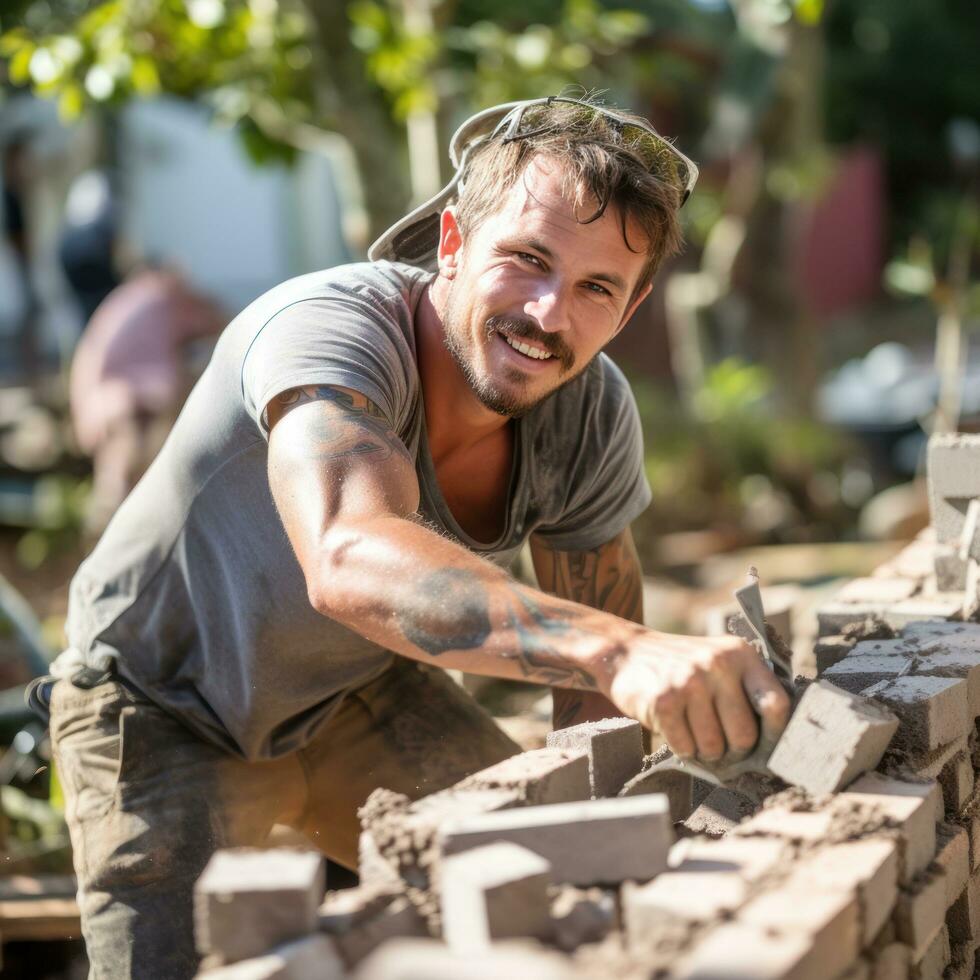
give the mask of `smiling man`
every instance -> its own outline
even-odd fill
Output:
[[[186,977],[195,971],[190,898],[194,882],[216,847],[261,843],[275,822],[300,828],[337,862],[357,866],[357,807],[380,785],[418,798],[518,751],[441,667],[530,681],[553,687],[557,727],[622,711],[656,731],[681,755],[711,760],[748,753],[764,725],[775,734],[788,716],[787,696],[752,648],[737,639],[672,636],[642,627],[641,576],[628,525],[649,503],[637,410],[623,376],[601,350],[630,320],[662,258],[678,247],[677,214],[697,171],[642,119],[576,100],[550,99],[489,109],[465,123],[452,142],[456,178],[440,195],[395,226],[373,247],[373,261],[294,279],[257,300],[229,326],[160,455],[73,580],[66,650],[51,695],[51,726],[78,871],[83,927],[95,976]],[[520,584],[506,571],[529,540],[541,590]]]

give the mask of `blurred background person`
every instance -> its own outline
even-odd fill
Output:
[[[93,482],[86,529],[94,535],[100,532],[159,451],[195,378],[193,342],[214,338],[228,322],[227,314],[212,300],[194,289],[177,269],[143,266],[109,294],[95,310],[80,339],[71,366],[69,389],[72,424],[80,450],[93,460]]]

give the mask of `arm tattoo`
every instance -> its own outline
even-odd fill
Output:
[[[326,417],[320,416],[313,419],[307,429],[307,436],[314,445],[314,457],[319,460],[338,460],[356,457],[370,457],[373,461],[382,462],[397,453],[414,464],[413,460],[381,411],[367,398],[359,394],[327,385],[318,385],[292,389],[277,396],[274,400],[283,414],[302,404],[315,401],[327,401],[338,407],[340,413]]]
[[[459,569],[443,569],[408,585],[402,606],[395,615],[400,629],[408,640],[428,655],[435,657],[452,650],[475,650],[483,647],[493,631],[490,612],[490,595],[486,584],[477,573]],[[592,690],[597,689],[596,679],[579,664],[557,652],[554,641],[579,632],[593,637],[601,635],[577,621],[580,617],[566,609],[533,599],[517,583],[508,583],[507,605],[502,615],[516,642],[512,657],[520,668],[522,676],[532,682],[550,685],[566,685]],[[615,656],[622,652],[622,644],[601,637],[608,645],[607,655]]]
[[[642,576],[634,545],[628,533],[624,533],[605,545],[587,551],[561,552],[539,547],[536,565],[542,590],[624,618],[633,622],[642,623]]]

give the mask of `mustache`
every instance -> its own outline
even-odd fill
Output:
[[[488,339],[495,331],[515,339],[523,340],[543,349],[559,360],[565,370],[570,369],[574,362],[574,354],[562,337],[542,331],[530,319],[505,315],[494,315],[487,319],[486,324]]]

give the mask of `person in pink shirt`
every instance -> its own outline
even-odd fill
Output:
[[[217,335],[227,323],[228,317],[212,300],[193,289],[177,270],[145,267],[111,292],[94,312],[76,348],[70,371],[70,409],[78,448],[93,459],[93,490],[88,522],[90,532],[100,531],[155,457],[194,380],[188,357],[190,343]]]

